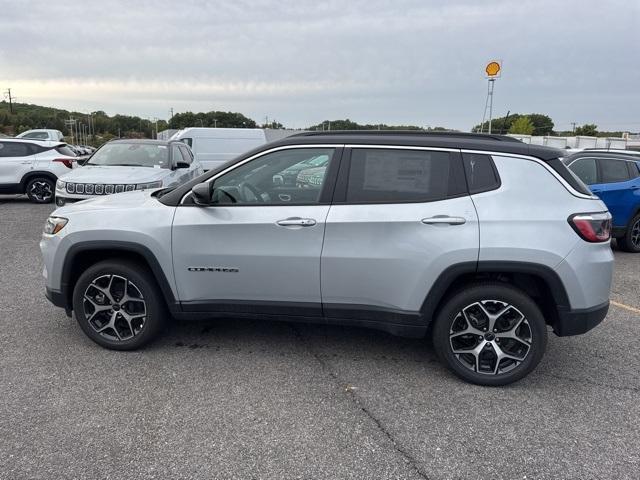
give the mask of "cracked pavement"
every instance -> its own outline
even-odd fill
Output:
[[[52,208],[5,196],[0,198],[0,412],[0,479],[153,478],[253,478],[500,479],[562,478],[566,479],[635,478],[640,470],[640,355],[635,345],[640,335],[640,314],[614,305],[603,325],[585,335],[567,338],[549,337],[548,350],[539,368],[523,381],[505,388],[484,388],[463,383],[445,370],[424,340],[396,338],[380,332],[346,327],[230,320],[173,324],[157,342],[138,352],[105,351],[87,339],[76,324],[44,299],[38,243],[44,220]],[[639,309],[640,256],[616,251],[616,269],[612,300]]]

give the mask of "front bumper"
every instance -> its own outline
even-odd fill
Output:
[[[583,334],[594,328],[604,320],[608,312],[609,306],[609,301],[599,305],[585,309],[575,309],[571,310],[560,307],[558,310],[558,319],[556,323],[553,327],[555,333],[559,336],[570,336]]]
[[[55,202],[58,207],[61,207],[67,204],[74,203],[76,202],[93,198],[97,198],[95,195],[75,194],[70,194],[65,191],[61,191],[56,188]]]

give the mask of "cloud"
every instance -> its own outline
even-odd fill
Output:
[[[468,129],[481,118],[486,84],[483,75],[484,62],[495,57],[504,60],[504,75],[496,87],[495,104],[497,115],[512,111],[548,113],[567,129],[569,122],[628,123],[638,122],[640,66],[634,59],[639,38],[640,5],[626,2],[568,1],[394,1],[251,1],[60,2],[0,1],[0,66],[0,87],[11,86],[19,98],[77,108],[99,108],[107,111],[165,117],[171,106],[177,111],[219,108],[241,111],[259,120],[264,114],[290,125],[303,126],[328,118],[348,117],[365,122],[406,123],[440,125]]]

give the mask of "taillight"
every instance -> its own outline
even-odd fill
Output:
[[[61,163],[67,167],[68,168],[72,168],[73,160],[68,158],[58,158],[51,160],[54,162]]]
[[[609,212],[600,212],[598,213],[585,213],[575,214],[568,218],[568,222],[581,238],[588,242],[607,242],[611,237],[612,218]]]

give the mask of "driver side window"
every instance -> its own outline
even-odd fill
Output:
[[[295,148],[269,153],[252,160],[217,178],[213,183],[212,204],[237,205],[298,205],[318,203],[329,166],[332,160],[335,148]]]

